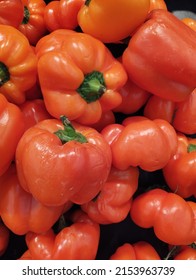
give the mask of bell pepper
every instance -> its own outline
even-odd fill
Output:
[[[48,111],[52,116],[58,119],[61,115],[65,115],[71,120],[75,120],[83,124],[88,125],[98,122],[101,117],[103,111],[107,111],[111,110],[120,104],[122,99],[118,91],[125,83],[127,79],[127,75],[125,70],[121,63],[115,59],[107,47],[100,41],[89,35],[71,30],[62,29],[56,30],[41,39],[36,46],[36,51],[38,59],[38,72],[40,84],[42,91],[45,104]]]
[[[191,201],[186,201],[178,194],[165,191],[165,190],[156,188],[145,192],[139,195],[133,200],[132,205],[130,212],[130,216],[133,222],[137,225],[142,228],[153,228],[154,232],[158,239],[166,243],[173,245],[188,245],[192,243],[196,240],[196,203]]]
[[[113,254],[111,255],[110,260],[160,260],[160,257],[154,247],[149,243],[145,241],[140,241],[133,243],[134,244],[125,243],[117,248]]]
[[[112,162],[113,166],[120,170],[124,170],[131,166],[135,167],[138,166],[142,169],[146,171],[154,171],[163,168],[167,164],[169,160],[174,154],[177,148],[177,137],[175,129],[167,121],[159,119],[151,120],[142,116],[132,116],[124,119],[122,124],[112,124],[105,127],[101,132],[101,133],[111,147],[112,155]]]
[[[170,246],[169,244],[169,251],[165,259],[168,260],[168,259],[177,260],[196,260],[196,244],[194,243],[193,243],[189,245],[185,245],[181,246],[182,245],[174,246]]]
[[[78,25],[77,14],[83,4],[84,4],[85,0],[62,0],[58,1],[54,0],[48,3],[45,8],[44,13],[44,18],[45,24],[50,33],[51,32],[58,29],[70,29],[74,30]]]
[[[79,25],[83,32],[89,34],[105,43],[116,42],[123,39],[127,37],[140,25],[145,21],[150,5],[150,0],[139,0],[141,1],[133,0],[118,0],[114,1],[110,0],[86,0],[84,5],[81,8],[78,13],[78,21]]]
[[[34,199],[32,195],[24,190],[20,185],[17,174],[14,162],[6,172],[0,178],[0,215],[5,225],[14,233],[18,235],[23,235],[30,231],[37,233],[41,233],[46,231],[50,229],[58,219],[62,213],[68,210],[72,205],[69,201],[66,205],[64,205],[55,207],[43,205],[35,199]]]
[[[21,0],[0,0],[0,24],[9,25],[14,26],[12,27],[18,28],[23,18],[23,9],[24,11],[23,2],[22,4]]]
[[[99,192],[106,181],[110,171],[111,165],[111,151],[108,144],[99,132],[92,128],[75,123],[71,124],[67,118],[61,117],[62,122],[56,119],[50,119],[41,121],[26,131],[21,138],[18,144],[16,152],[16,162],[18,175],[21,186],[27,191],[31,193],[39,201],[45,205],[55,206],[62,205],[68,201],[79,204],[83,204],[94,198]]]
[[[149,92],[162,98],[176,102],[184,101],[196,87],[196,65],[192,62],[196,60],[196,39],[195,32],[169,11],[162,9],[157,9],[150,12],[145,23],[141,25],[133,35],[122,55],[122,60],[129,77],[131,79],[139,86]]]
[[[187,198],[193,195],[196,197],[196,187],[195,189],[196,181],[196,139],[187,137],[183,134],[178,133],[177,138],[178,140],[178,144],[176,152],[168,162],[166,166],[163,169],[163,174],[167,184],[172,191],[178,194],[184,198]]]
[[[24,116],[25,130],[25,131],[40,121],[45,120],[43,119],[48,119],[52,118],[46,109],[43,99],[36,99],[32,100],[26,100],[23,104],[19,105],[19,107],[21,110]]]
[[[0,133],[1,137],[0,142],[0,176],[8,169],[12,161],[14,160],[16,148],[19,141],[21,137],[25,130],[24,117],[21,111],[18,106],[12,103],[8,102],[4,95],[0,94]]]
[[[3,256],[4,252],[5,253],[9,243],[10,239],[10,231],[2,221],[1,219],[0,221],[0,257]]]
[[[152,94],[145,105],[143,113],[144,115],[145,116],[151,119],[161,118],[166,120],[172,124],[175,129],[179,132],[189,135],[194,134],[196,133],[196,112],[195,108],[196,104],[196,89],[184,100],[186,101],[179,102],[175,102],[161,98]]]
[[[23,19],[20,24],[18,28],[27,38],[28,39],[30,44],[34,46],[35,46],[39,39],[47,33],[47,29],[45,24],[44,15],[46,4],[44,0],[21,0],[24,6],[24,14]]]
[[[94,222],[84,213],[80,210],[76,210],[70,217],[72,224],[62,229],[56,234],[52,229],[42,234],[36,234],[29,231],[26,235],[26,242],[28,249],[28,255],[30,255],[32,259],[37,260],[94,260],[96,256],[98,248],[100,236],[100,229],[99,224]]]
[[[20,31],[13,27],[8,25],[0,25],[0,82],[0,92],[11,102],[17,104],[22,104],[25,100],[25,91],[31,88],[35,84],[37,76],[37,60],[36,56],[25,35],[23,35]]]
[[[136,167],[130,167],[126,170],[122,171],[112,167],[110,173],[106,182],[99,193],[96,198],[85,204],[81,206],[83,210],[87,213],[90,218],[100,224],[104,224],[117,223],[123,221],[127,216],[130,210],[131,206],[132,198],[138,187],[138,183],[139,171]]]
[[[115,122],[116,120],[114,112],[111,110],[109,111],[103,112],[101,116],[101,117],[97,123],[93,124],[91,124],[91,127],[96,129],[97,131],[101,132],[104,127],[110,124],[116,123]]]

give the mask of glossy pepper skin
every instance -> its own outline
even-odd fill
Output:
[[[149,171],[154,171],[160,169],[164,167],[175,152],[177,147],[177,136],[175,131],[173,127],[165,120],[157,119],[153,121],[149,119],[142,116],[132,116],[127,118],[120,124],[112,124],[107,126],[103,129],[101,133],[106,140],[109,144],[111,148],[112,154],[112,163],[117,169],[124,170],[131,166],[135,167],[138,166],[144,170]]]
[[[126,170],[122,171],[112,167],[110,173],[106,182],[102,188],[98,196],[89,202],[81,206],[83,210],[87,213],[90,218],[100,224],[104,224],[117,223],[124,220],[127,216],[130,210],[133,196],[137,189],[138,185],[139,172],[138,168],[130,167]]]
[[[62,229],[56,235],[52,229],[42,234],[35,234],[31,232],[26,234],[26,242],[28,249],[28,255],[33,259],[38,260],[94,260],[97,253],[100,236],[100,229],[99,224],[94,222],[84,213],[80,209],[73,214],[71,218],[72,224]]]
[[[50,229],[58,219],[62,213],[68,209],[72,205],[69,202],[65,205],[60,206],[56,207],[42,205],[40,202],[33,198],[33,196],[22,188],[18,180],[15,164],[12,164],[9,168],[5,174],[0,177],[0,215],[5,225],[14,233],[18,235],[23,235],[30,231],[37,233],[41,233],[46,231]]]
[[[177,137],[178,141],[178,144],[176,152],[163,169],[163,174],[166,181],[171,190],[184,198],[187,198],[193,195],[195,198],[196,196],[196,158],[196,139],[187,137],[183,134],[178,133]]]
[[[62,117],[62,121],[55,119],[43,120],[27,130],[21,138],[16,151],[16,161],[18,176],[22,187],[29,192],[39,201],[45,205],[49,205],[53,206],[62,205],[69,200],[75,203],[80,204],[88,202],[98,194],[106,180],[109,174],[111,166],[111,151],[108,144],[99,132],[92,128],[80,125],[75,123],[72,125],[67,118]]]
[[[45,8],[44,13],[44,19],[47,29],[51,32],[55,30],[63,28],[64,29],[70,29],[74,30],[78,25],[77,15],[82,5],[84,4],[85,0],[62,0],[58,1],[54,0],[54,1],[49,2]]]
[[[21,0],[23,4],[24,8],[24,14],[23,19],[20,24],[18,28],[27,38],[28,39],[30,44],[34,46],[35,46],[39,39],[47,33],[47,29],[45,24],[44,15],[46,4],[44,0]]]
[[[75,120],[83,124],[88,125],[98,122],[101,117],[103,111],[110,111],[121,103],[121,97],[117,90],[127,81],[127,75],[125,70],[121,63],[115,59],[107,47],[100,41],[87,34],[76,32],[72,30],[61,29],[54,31],[41,39],[36,46],[36,52],[38,59],[38,72],[40,84],[42,91],[45,104],[48,111],[53,117],[58,118],[62,115],[66,115],[71,120]]]
[[[188,96],[196,87],[196,67],[193,62],[196,58],[196,51],[195,47],[196,43],[196,39],[195,32],[192,30],[178,18],[168,11],[163,9],[152,10],[145,23],[135,32],[130,41],[122,56],[122,60],[130,78],[137,84],[149,92],[165,99],[177,102],[184,101]],[[184,48],[185,52],[180,51]]]
[[[0,133],[1,137],[0,142],[0,176],[5,173],[5,172],[9,167],[11,163],[14,159],[16,148],[19,141],[24,132],[25,128],[24,116],[18,106],[12,103],[8,102],[4,95],[0,94]]]
[[[9,25],[14,26],[12,27],[18,28],[23,18],[23,11],[24,9],[23,4],[21,0],[0,0],[0,24]]]
[[[117,248],[115,252],[111,255],[110,260],[160,260],[160,257],[154,248],[151,244],[145,241],[139,241],[132,244],[126,243],[125,243]]]
[[[30,45],[28,40],[20,31],[13,27],[8,25],[0,25],[0,92],[11,102],[16,104],[20,104],[24,102],[26,98],[25,95],[25,91],[31,88],[35,84],[37,76],[37,59],[35,53]]]
[[[189,135],[194,134],[196,133],[196,109],[195,111],[196,103],[196,89],[184,100],[186,101],[179,102],[175,102],[161,98],[157,96],[153,95],[149,98],[146,104],[145,103],[143,114],[148,118],[152,119],[161,118],[170,122],[175,129],[179,132]]]
[[[49,119],[52,118],[51,116],[46,109],[43,99],[35,99],[31,100],[27,100],[22,104],[19,106],[24,116],[25,127],[25,131],[37,123],[45,119]]]
[[[162,241],[172,245],[188,245],[192,243],[196,240],[196,203],[191,201],[187,201],[177,194],[173,193],[169,193],[166,191],[158,188],[146,192],[139,195],[133,200],[132,205],[130,212],[130,216],[134,223],[139,226],[143,228],[153,228],[156,236]]]
[[[116,0],[115,2],[111,0],[103,1],[105,0],[87,0],[81,8],[78,13],[78,22],[83,32],[89,34],[105,43],[114,42],[118,41],[127,37],[140,25],[144,22],[148,13],[149,8],[150,4],[150,0],[139,0],[141,1],[133,0]]]

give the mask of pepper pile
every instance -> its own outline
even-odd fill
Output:
[[[192,18],[180,20],[170,12],[163,0],[122,0],[68,0],[52,1],[46,2],[42,0],[0,1],[0,200],[0,258],[27,259],[74,259],[79,260],[112,259],[196,259],[196,116],[196,21]],[[10,255],[9,251],[12,246],[15,252]],[[18,240],[22,241],[24,246],[19,246]],[[112,247],[106,247],[109,239]],[[141,234],[135,234],[133,228]],[[158,180],[154,180],[158,173]]]

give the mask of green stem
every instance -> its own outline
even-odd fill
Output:
[[[189,144],[187,150],[188,153],[195,152],[196,150],[196,144]]]
[[[86,0],[84,4],[87,6],[89,6],[89,5],[91,1],[92,0]]]
[[[24,7],[24,15],[23,19],[22,24],[27,24],[29,21],[30,17],[30,13],[27,7],[25,5]]]
[[[93,102],[97,100],[103,95],[106,90],[106,88],[104,78],[102,73],[98,71],[94,71],[90,73],[85,75],[85,77],[82,83],[78,89],[77,90],[77,91],[86,102],[89,103]]]
[[[2,62],[0,62],[0,86],[1,86],[6,83],[6,82],[10,80],[10,74],[8,69],[6,65]]]
[[[54,132],[55,135],[61,140],[62,144],[64,144],[70,141],[76,141],[82,143],[87,143],[87,140],[85,136],[75,130],[75,129],[72,125],[68,118],[64,116],[61,116],[60,119],[62,122],[64,126],[64,129]]]

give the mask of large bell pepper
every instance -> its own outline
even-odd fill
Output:
[[[137,189],[138,185],[139,171],[137,167],[130,167],[126,170],[122,171],[112,167],[110,173],[106,182],[99,193],[96,198],[85,204],[81,206],[83,210],[87,213],[90,218],[100,224],[105,224],[116,223],[124,220],[127,216],[130,210],[131,206],[132,198]]]
[[[0,178],[0,215],[5,225],[14,233],[18,235],[23,235],[30,231],[37,233],[42,233],[50,229],[58,219],[62,213],[69,209],[73,204],[69,202],[65,205],[55,207],[42,205],[40,202],[33,198],[33,196],[22,188],[18,180],[15,164],[11,164],[7,172],[3,174]]]
[[[94,222],[84,213],[80,210],[78,210],[71,215],[69,215],[69,219],[71,220],[72,224],[63,228],[56,234],[52,229],[42,234],[36,234],[29,231],[26,235],[26,242],[28,249],[27,253],[29,258],[36,260],[94,260],[96,256],[98,248],[100,236],[100,229],[99,224]]]
[[[133,35],[129,42],[129,43],[122,56],[122,60],[130,78],[141,87],[150,92],[162,98],[177,102],[185,100],[188,96],[196,87],[196,65],[192,62],[196,60],[196,39],[195,32],[174,15],[168,11],[163,9],[157,9],[150,12],[148,18],[146,21]]]
[[[81,8],[78,13],[78,22],[83,32],[91,35],[94,37],[99,39],[105,43],[114,42],[121,40],[127,37],[140,25],[144,22],[148,13],[150,5],[150,0],[114,0],[86,0],[84,5]]]
[[[163,168],[167,164],[169,160],[174,154],[176,150],[177,146],[177,136],[175,130],[167,121],[159,119],[151,120],[142,116],[132,116],[124,119],[123,124],[112,124],[107,126],[103,129],[101,133],[109,144],[111,148],[112,154],[112,162],[115,167],[121,170],[125,170],[130,166],[138,166],[144,170],[149,171],[154,171]]]
[[[25,127],[24,117],[21,111],[18,106],[12,103],[8,102],[4,95],[0,94],[0,133],[1,137],[0,142],[0,176],[8,169],[12,161],[14,160],[16,148],[19,141],[23,133],[24,133]]]
[[[101,117],[103,111],[111,110],[121,103],[121,97],[117,90],[125,84],[127,79],[127,75],[125,70],[121,63],[115,59],[107,47],[100,41],[89,35],[71,30],[61,29],[54,31],[41,39],[36,46],[36,51],[38,59],[38,72],[40,84],[42,91],[45,104],[48,111],[53,117],[58,118],[62,115],[66,115],[70,119],[88,125],[98,122]]]
[[[178,134],[177,136],[178,140],[178,144],[176,152],[163,169],[163,174],[166,181],[171,190],[176,193],[185,198],[192,196],[196,197],[196,143],[196,139],[192,138],[189,138],[183,134]]]
[[[35,54],[27,38],[20,31],[13,27],[8,25],[0,25],[0,92],[11,102],[16,104],[20,104],[24,102],[26,98],[25,95],[25,91],[29,89],[36,83],[37,75],[37,59]]]
[[[94,129],[90,127],[83,126],[75,123],[72,125],[67,118],[62,117],[62,122],[56,119],[50,119],[41,121],[26,131],[21,138],[17,146],[16,157],[17,172],[21,186],[27,191],[31,193],[39,201],[45,205],[49,205],[53,206],[62,205],[69,200],[78,204],[83,204],[94,198],[99,192],[106,181],[110,171],[111,165],[111,151],[109,146],[101,134]]]

